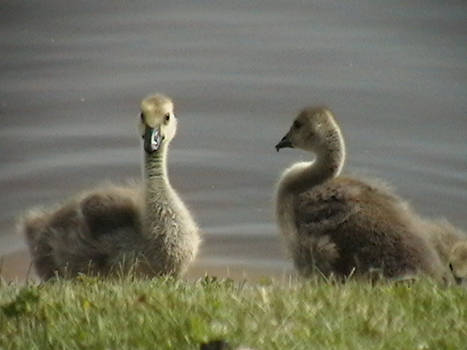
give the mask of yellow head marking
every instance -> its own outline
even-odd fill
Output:
[[[160,125],[166,121],[167,116],[172,117],[174,108],[172,100],[166,96],[161,94],[156,94],[148,97],[144,99],[141,103],[142,118],[144,123],[148,126],[153,128]]]

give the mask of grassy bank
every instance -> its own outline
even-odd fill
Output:
[[[195,282],[167,280],[132,281],[102,281],[92,278],[80,278],[74,281],[61,281],[39,285],[21,286],[3,283],[0,287],[0,349],[198,349],[200,343],[217,338],[227,339],[232,345],[246,345],[257,349],[467,349],[467,290],[457,287],[442,287],[425,280],[412,284],[383,284],[375,286],[366,283],[350,282],[344,285],[328,283],[322,281],[279,283],[265,281],[262,285],[205,279]]]

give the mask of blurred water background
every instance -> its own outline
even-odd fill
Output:
[[[140,145],[135,126],[140,98],[157,90],[175,98],[179,129],[170,154],[170,174],[174,186],[187,202],[205,233],[201,255],[193,270],[233,274],[269,275],[287,273],[292,267],[281,245],[273,214],[273,188],[282,170],[292,162],[310,157],[298,151],[275,152],[273,145],[282,137],[299,108],[311,104],[326,104],[333,110],[342,125],[348,148],[347,172],[385,178],[424,215],[443,216],[467,230],[467,5],[466,1],[368,1],[190,1],[1,1],[0,6],[0,255],[4,255],[3,273],[12,277],[24,275],[29,261],[22,238],[15,234],[15,218],[27,208],[41,204],[50,204],[109,179],[119,182],[140,176]]]

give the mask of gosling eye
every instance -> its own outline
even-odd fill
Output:
[[[140,117],[141,121],[144,122],[144,114],[145,113],[141,112]]]
[[[453,266],[451,262],[449,265],[450,270],[453,272],[454,272]]]
[[[165,120],[167,123],[170,119],[170,113],[167,113],[165,116]]]
[[[293,127],[293,128],[297,129],[301,128],[302,124],[301,122],[296,120],[295,122],[294,120]]]

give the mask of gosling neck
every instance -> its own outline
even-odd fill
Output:
[[[323,147],[323,149],[316,153],[316,159],[309,172],[316,178],[318,183],[334,178],[340,175],[344,165],[345,161],[345,146],[342,138],[339,138],[337,143],[333,144]]]
[[[152,192],[155,190],[159,191],[169,185],[167,169],[167,164],[168,144],[163,143],[158,151],[151,153],[144,152],[144,179],[146,184],[146,188],[148,192]]]
[[[315,161],[297,164],[296,168],[293,166],[286,182],[286,187],[288,191],[295,193],[301,192],[309,189],[335,177],[339,176],[343,168],[345,161],[345,145],[342,137],[338,131],[331,143],[321,146],[315,153]]]
[[[173,190],[169,182],[167,172],[167,159],[168,147],[166,144],[162,144],[159,150],[150,154],[144,152],[145,161],[144,164],[144,181],[145,185],[144,198],[144,216],[143,231],[148,238],[161,237],[166,235],[167,231],[162,228],[170,227],[171,223],[167,222],[168,218],[174,218],[170,215],[167,215],[167,208],[171,208],[171,203],[173,202],[174,194]]]
[[[150,219],[151,222],[157,222],[157,218],[153,217],[154,215],[158,216],[161,212],[158,207],[163,206],[167,206],[171,203],[174,196],[174,192],[170,184],[168,177],[167,164],[168,144],[163,143],[160,148],[160,149],[152,153],[144,152],[145,161],[144,162],[144,167],[145,199],[146,217]]]

